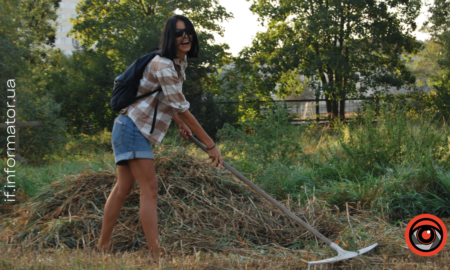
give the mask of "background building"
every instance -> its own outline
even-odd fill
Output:
[[[71,22],[69,22],[69,18],[76,18],[76,5],[82,0],[64,0],[60,3],[60,7],[57,11],[58,16],[56,34],[55,48],[59,48],[63,52],[66,54],[71,54],[75,49],[77,42],[73,37],[67,37],[67,35],[70,30],[72,26]]]

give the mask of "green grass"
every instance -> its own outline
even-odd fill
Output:
[[[19,162],[16,163],[14,177],[16,182],[16,186],[24,190],[29,196],[33,196],[55,181],[66,177],[70,175],[79,174],[85,171],[94,170],[92,171],[115,170],[114,159],[112,152],[107,150],[112,148],[109,142],[110,132],[104,131],[96,135],[89,136],[83,135],[73,138],[67,143],[63,149],[49,157],[42,163],[38,165],[32,164],[30,165]],[[2,169],[0,181],[6,182],[6,174]],[[0,167],[4,169],[6,160],[0,160]]]
[[[382,108],[376,122],[374,112],[369,109],[347,125],[336,121],[329,127],[320,127],[314,124],[298,127],[290,124],[286,115],[282,110],[273,115],[267,115],[265,119],[245,122],[238,130],[227,125],[220,133],[222,141],[222,152],[234,167],[256,181],[259,185],[278,199],[284,199],[289,195],[294,198],[302,200],[301,194],[313,194],[342,209],[346,207],[346,203],[386,214],[392,221],[404,220],[419,214],[428,213],[443,217],[450,217],[450,130],[445,123],[433,120],[432,116],[424,114],[420,116],[409,114],[405,109],[388,105]]]
[[[16,170],[15,175],[16,185],[25,191],[28,195],[32,196],[44,189],[50,184],[57,180],[64,178],[70,175],[79,174],[85,171],[93,170],[91,171],[115,170],[114,159],[112,152],[106,152],[102,153],[96,153],[81,155],[77,158],[72,158],[65,160],[64,159],[57,162],[48,163],[41,165],[28,165],[21,163],[17,163],[15,167]],[[2,180],[6,183],[6,173],[2,172]],[[0,167],[5,168],[4,160],[0,160]]]
[[[93,135],[82,134],[78,136],[72,136],[64,146],[57,152],[50,156],[46,156],[44,160],[39,163],[25,164],[20,162],[16,162],[14,176],[15,181],[17,187],[25,191],[29,196],[33,196],[46,188],[52,183],[67,176],[79,174],[86,171],[94,171],[98,172],[105,171],[115,171],[117,167],[114,161],[114,157],[110,140],[111,132],[105,130],[97,134]],[[186,144],[178,134],[178,129],[172,127],[164,140],[164,145],[168,146],[173,145]],[[0,176],[0,185],[3,186],[6,182],[7,174],[1,169]],[[0,168],[6,168],[6,159],[0,159]],[[155,144],[151,147],[158,147]]]

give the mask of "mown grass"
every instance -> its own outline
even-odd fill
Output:
[[[114,256],[96,253],[89,249],[70,250],[62,249],[30,250],[26,248],[16,248],[0,245],[0,269],[15,270],[27,269],[40,270],[57,270],[61,269],[74,270],[116,270],[159,269],[201,270],[206,269],[216,270],[241,269],[277,269],[281,270],[302,269],[307,269],[307,265],[299,259],[300,253],[294,256],[279,250],[263,254],[249,256],[242,250],[222,254],[216,253],[206,253],[200,251],[194,254],[177,254],[161,261],[158,265],[150,267],[146,261],[146,251],[120,253]],[[365,266],[353,267],[346,265],[323,265],[322,269],[411,269],[449,269],[448,250],[431,257],[420,257],[416,255],[412,255],[407,258],[396,258],[384,254]],[[360,257],[364,261],[364,256]]]

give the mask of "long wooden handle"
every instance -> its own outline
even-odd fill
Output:
[[[223,163],[226,168],[260,195],[266,199],[291,218],[309,231],[329,245],[333,242],[324,236],[290,211],[284,206],[278,202],[250,181],[230,165],[224,161]],[[207,152],[206,147],[202,143],[192,136],[188,135],[189,139],[203,150],[203,151]]]

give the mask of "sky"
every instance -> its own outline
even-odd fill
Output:
[[[233,13],[234,18],[227,22],[221,23],[225,30],[225,35],[222,37],[216,34],[215,37],[217,43],[227,43],[230,47],[230,51],[235,57],[246,46],[250,46],[252,40],[258,31],[266,31],[265,27],[260,26],[257,20],[258,16],[253,14],[250,10],[251,3],[243,0],[219,0],[220,5],[226,8],[227,11]],[[421,13],[417,20],[418,30],[422,25],[427,17],[426,11],[428,8],[422,5]],[[421,34],[417,29],[414,34],[419,40],[424,40],[430,37],[428,34],[422,33]],[[429,2],[432,0],[425,0],[425,2]]]

